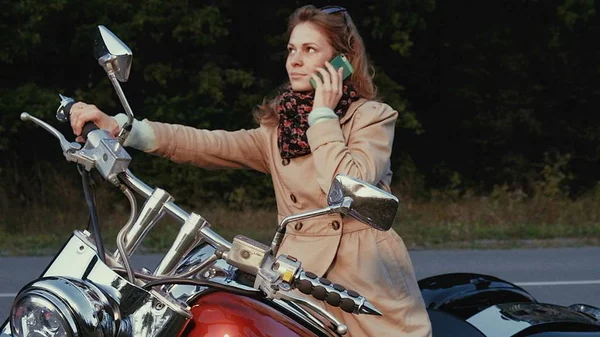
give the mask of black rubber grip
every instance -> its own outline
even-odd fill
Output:
[[[88,133],[94,130],[98,129],[98,127],[92,122],[88,122],[83,125],[81,136],[85,139],[87,139],[87,137]],[[75,102],[71,102],[71,103],[66,104],[64,108],[63,109],[66,117],[69,122],[70,120],[70,111]]]
[[[340,307],[342,310],[349,313],[353,313],[354,311],[355,304],[354,301],[348,298],[345,298],[341,300]]]
[[[74,101],[69,103],[63,108],[65,115],[65,117],[68,119],[66,120],[70,120],[70,112],[71,108],[75,103]]]
[[[311,279],[316,279],[318,276],[315,274],[309,271],[306,271],[305,273],[306,277],[310,278]]]
[[[357,309],[355,299],[360,297],[359,293],[355,291],[347,289],[343,286],[323,277],[319,277],[315,274],[308,271],[304,271],[300,279],[296,281],[295,286],[302,293],[313,296],[316,300],[324,301],[332,306],[339,307],[344,311],[350,313],[354,313]]]
[[[321,301],[326,299],[328,293],[326,288],[322,286],[315,286],[312,292],[313,297]]]
[[[327,280],[329,279],[323,278],[319,278],[320,283],[321,283],[325,285],[331,285],[331,281]]]
[[[341,297],[338,293],[332,292],[328,294],[326,301],[329,304],[333,306],[339,306],[339,305],[341,301]]]
[[[348,295],[354,298],[357,298],[361,295],[358,292],[351,290],[348,289],[347,291]]]
[[[88,139],[87,138],[88,133],[94,130],[96,130],[99,128],[92,122],[86,122],[83,127],[82,132],[82,134],[81,134],[84,139]]]
[[[334,289],[341,292],[345,291],[345,287],[339,284],[334,283],[333,285],[332,285]]]
[[[312,292],[312,285],[310,281],[306,280],[301,280],[298,284],[297,286],[298,290],[305,294],[310,295]]]

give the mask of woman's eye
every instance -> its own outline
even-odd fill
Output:
[[[291,53],[295,52],[295,50],[291,48],[288,48],[287,50],[288,54],[293,54]]]
[[[313,47],[308,47],[307,50],[309,53],[312,53],[316,51]]]

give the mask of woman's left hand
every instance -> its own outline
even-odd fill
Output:
[[[334,110],[342,96],[343,92],[343,81],[342,77],[343,73],[343,67],[337,70],[326,60],[325,67],[316,69],[321,73],[323,79],[320,78],[315,74],[310,75],[314,80],[316,84],[313,108],[314,109],[321,107],[327,107]]]

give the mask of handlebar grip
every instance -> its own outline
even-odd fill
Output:
[[[66,120],[70,122],[71,109],[72,107],[76,102],[71,99],[64,102],[67,102],[61,107],[63,114],[66,119]],[[83,127],[82,130],[81,136],[85,139],[87,139],[87,136],[91,131],[99,129],[98,128],[93,122],[86,122]]]
[[[64,112],[64,116],[68,119],[66,120],[70,120],[70,111],[72,107],[75,103],[75,101],[71,101],[68,103],[62,108]]]
[[[99,128],[92,122],[86,122],[83,127],[82,130],[82,134],[81,134],[84,139],[87,139],[87,135],[92,131],[96,130]]]
[[[358,293],[352,290],[347,289],[343,286],[332,282],[325,278],[320,278],[314,273],[307,271],[302,271],[295,285],[298,290],[302,293],[313,296],[316,300],[325,301],[329,304],[335,307],[339,307],[344,311],[350,313],[357,313],[361,311],[360,306],[363,301],[363,297]]]

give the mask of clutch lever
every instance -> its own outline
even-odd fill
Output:
[[[68,161],[74,162],[83,165],[89,172],[94,166],[94,160],[84,155],[77,152],[82,148],[81,144],[75,142],[71,142],[67,141],[63,134],[53,127],[47,123],[43,121],[38,118],[33,116],[26,112],[22,112],[20,116],[21,120],[26,121],[31,121],[33,122],[47,131],[57,138],[63,151],[63,154]]]
[[[45,122],[33,116],[26,112],[22,112],[20,116],[21,120],[26,121],[32,121],[37,124],[56,137],[60,142],[61,147],[64,152],[71,152],[76,151],[81,149],[81,144],[74,142],[68,142],[64,136],[56,129]]]

